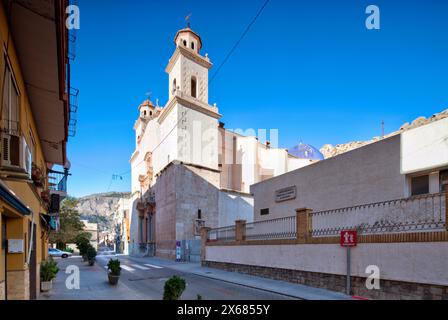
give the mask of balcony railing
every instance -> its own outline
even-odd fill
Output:
[[[78,102],[79,90],[75,88],[71,87],[69,89],[69,104],[70,112],[69,127],[68,132],[69,130],[69,136],[74,137],[76,133],[77,121]]]
[[[62,172],[51,170],[48,171],[48,176],[49,190],[54,191],[56,191],[66,193],[67,191],[67,179],[70,174],[67,172]]]

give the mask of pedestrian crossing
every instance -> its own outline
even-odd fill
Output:
[[[123,270],[127,270],[125,271],[133,272],[137,270],[142,270],[147,271],[153,269],[163,269],[163,267],[155,265],[149,264],[140,265],[138,264],[132,264],[128,265],[124,264],[121,264],[122,271]],[[108,268],[107,265],[103,267],[106,269]]]

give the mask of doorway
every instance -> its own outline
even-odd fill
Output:
[[[5,300],[7,300],[7,275],[6,271],[7,265],[7,233],[6,235],[7,227],[7,220],[6,216],[2,215],[1,218],[1,249],[0,262],[2,273],[2,278],[4,279],[5,293]]]
[[[29,240],[33,242],[32,243],[30,255],[29,274],[30,288],[30,299],[33,300],[37,299],[37,273],[36,252],[36,224],[30,222],[29,227],[29,232],[30,236],[32,233],[32,239]],[[31,232],[31,228],[33,228],[33,232]]]

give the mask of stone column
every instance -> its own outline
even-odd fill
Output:
[[[236,221],[235,222],[235,240],[238,241],[245,241],[246,239],[246,220],[238,220]]]
[[[207,243],[208,237],[208,233],[211,228],[207,227],[201,227],[200,231],[201,241],[201,263],[203,263],[204,262],[206,257],[205,255],[205,251]]]
[[[302,243],[307,243],[311,235],[310,236],[310,231],[312,228],[312,224],[311,217],[312,209],[306,208],[299,208],[301,209],[296,209],[296,224],[297,236],[297,240]]]

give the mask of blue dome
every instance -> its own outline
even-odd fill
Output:
[[[288,149],[289,154],[290,154],[298,158],[303,158],[313,160],[324,160],[324,156],[323,155],[319,150],[312,146],[307,144],[301,143],[300,143],[289,150]]]

